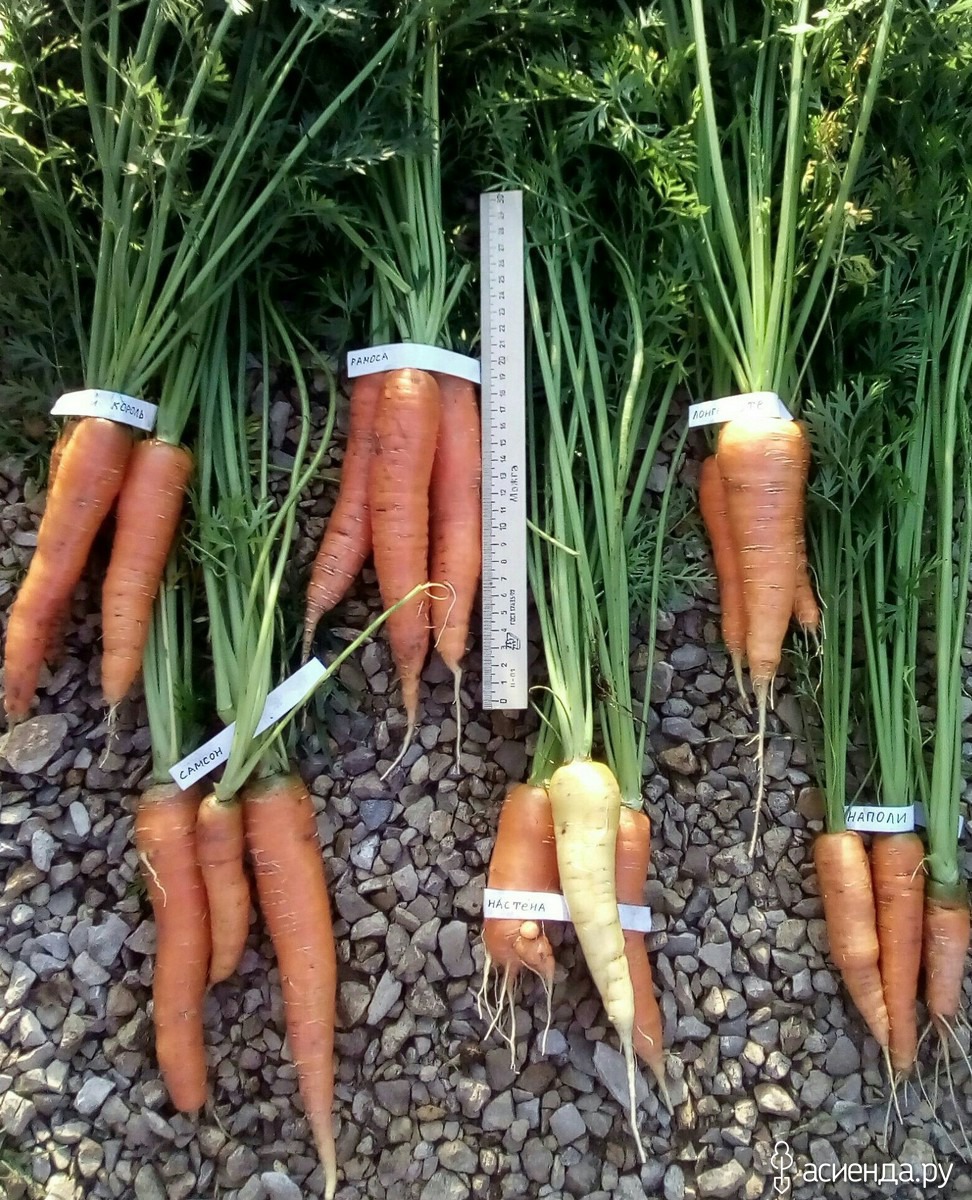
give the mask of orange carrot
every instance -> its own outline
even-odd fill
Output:
[[[386,372],[375,418],[375,448],[369,483],[369,504],[372,522],[373,556],[383,604],[388,609],[428,578],[429,491],[440,413],[439,388],[432,374],[408,368]],[[419,678],[428,650],[430,638],[428,599],[424,597],[397,610],[385,622],[392,653],[400,677],[407,723],[405,740],[396,762],[401,760],[412,739],[417,721]]]
[[[151,786],[139,799],[133,836],[157,926],[157,944],[153,986],[153,1018],[159,1067],[174,1107],[188,1113],[204,1106],[207,1096],[205,1048],[203,1038],[203,1008],[210,953],[210,928],[204,883],[195,858],[195,827],[199,798],[195,787],[181,792],[174,783]]]
[[[516,783],[508,791],[500,812],[496,839],[490,861],[487,882],[488,888],[537,892],[560,892],[553,821],[549,798],[544,787]],[[541,979],[549,1003],[556,964],[552,947],[541,926],[534,920],[486,918],[483,924],[483,937],[486,953],[481,999],[485,998],[491,971],[502,972],[493,1004],[495,1021],[512,998],[520,972],[525,967]]]
[[[371,521],[368,494],[368,484],[374,445],[375,416],[385,376],[379,373],[355,378],[352,385],[349,429],[337,497],[313,565],[308,585],[303,636],[303,657],[308,657],[317,625],[321,617],[341,601],[359,572],[372,546]]]
[[[336,1003],[337,965],[326,880],[312,801],[299,776],[274,776],[247,786],[243,798],[246,841],[253,863],[260,905],[278,958],[288,1039],[306,1113],[325,1172],[325,1197],[332,1200],[338,1179],[332,1120],[334,1073],[333,1051]]]
[[[884,998],[879,967],[879,948],[874,897],[867,853],[860,835],[852,831],[820,833],[814,841],[813,852],[832,957],[838,968],[851,997],[879,1045],[886,1051],[889,1044],[889,1017]]]
[[[728,514],[726,493],[716,455],[710,455],[702,462],[699,486],[699,507],[711,546],[718,585],[723,642],[730,654],[737,686],[748,711],[748,705],[742,673],[742,665],[746,642],[746,614],[744,602],[740,560],[734,542]]]
[[[909,1074],[915,1062],[918,1041],[916,1003],[922,946],[922,920],[924,904],[923,845],[919,835],[910,833],[879,834],[873,840],[870,853],[872,878],[875,899],[883,992],[889,1020],[889,1046],[892,1069],[905,1075]]]
[[[430,600],[435,649],[454,675],[457,734],[456,759],[458,764],[461,744],[460,684],[462,659],[465,653],[471,614],[482,566],[482,504],[481,485],[482,463],[480,421],[474,384],[450,375],[436,374],[441,400],[440,420],[430,485],[430,537],[429,580],[448,585],[448,592],[435,592]]]
[[[925,980],[925,1002],[931,1018],[943,1041],[952,1036],[953,1024],[962,1002],[962,986],[970,937],[970,914],[967,891],[964,884],[949,887],[930,882],[926,886],[922,951]]]
[[[152,608],[180,518],[186,488],[193,469],[192,455],[183,447],[155,439],[140,442],[133,450],[118,501],[115,533],[102,595],[103,627],[102,689],[107,703],[114,707],[124,698],[138,674],[149,630]]]
[[[30,708],[53,626],[70,602],[98,529],[120,490],[133,440],[129,427],[102,418],[86,418],[79,423],[64,450],[39,531],[37,545],[26,576],[11,609],[5,647],[4,702],[9,721],[23,720]]]
[[[654,1074],[667,1107],[672,1111],[665,1075],[665,1062],[661,1014],[654,990],[652,972],[644,934],[635,930],[624,930],[625,953],[635,995],[635,1017],[633,1043],[636,1052]],[[620,814],[615,863],[616,892],[618,904],[642,905],[650,861],[650,821],[646,814],[623,805]]]
[[[796,524],[796,583],[793,612],[793,616],[804,633],[815,637],[819,635],[820,611],[810,578],[805,535],[805,497],[810,461],[810,447],[805,423],[800,420],[797,424],[800,435],[802,478]]]
[[[210,792],[199,806],[196,828],[196,855],[206,888],[212,933],[212,953],[209,971],[209,985],[221,982],[234,973],[242,957],[249,929],[250,901],[250,888],[244,868],[244,828],[242,804],[237,800],[221,802]]]
[[[757,416],[729,421],[721,427],[716,458],[726,491],[729,520],[740,563],[747,627],[746,651],[758,715],[758,784],[750,852],[754,852],[765,785],[764,760],[766,717],[772,687],[793,610],[796,585],[796,522],[804,484],[803,459],[805,440],[796,421]]]

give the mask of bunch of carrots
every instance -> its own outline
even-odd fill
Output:
[[[862,23],[860,34],[841,28],[854,18],[849,12],[811,16],[809,0],[794,0],[789,15],[766,5],[761,15],[731,6],[729,22],[707,21],[702,0],[663,4],[667,46],[674,55],[693,47],[692,68],[683,83],[683,113],[694,116],[697,161],[693,183],[699,216],[683,226],[686,250],[693,263],[697,304],[711,341],[704,375],[713,397],[726,396],[732,383],[743,398],[767,392],[794,410],[807,357],[819,338],[826,316],[817,310],[827,272],[832,269],[849,221],[847,209],[877,93],[895,0],[881,3],[879,21]],[[741,412],[720,427],[716,452],[703,463],[698,503],[712,544],[719,588],[723,636],[742,695],[742,659],[745,654],[757,706],[758,781],[750,855],[755,851],[765,785],[763,753],[767,714],[787,632],[794,617],[805,633],[818,634],[820,615],[805,563],[804,506],[810,456],[805,430],[799,421]],[[855,44],[854,55],[869,58],[868,80],[855,106],[832,116],[849,127],[850,149],[838,171],[813,171],[818,153],[810,113],[818,95],[817,83],[830,54],[847,55],[847,44]],[[730,87],[718,87],[725,73]]]
[[[418,723],[420,677],[431,643],[455,679],[457,768],[461,744],[460,675],[481,568],[481,436],[475,384],[451,374],[406,367],[355,377],[351,392],[349,429],[338,494],[308,581],[303,640],[304,657],[308,656],[320,617],[341,601],[371,552],[384,608],[390,608],[427,579],[443,585],[417,603],[399,608],[388,622],[388,640],[401,685],[407,727],[401,749],[385,774],[389,774],[406,755]],[[387,343],[393,329],[403,342],[436,347],[448,339],[447,320],[469,276],[469,265],[454,266],[444,230],[441,190],[439,91],[440,38],[434,21],[413,25],[408,35],[408,59],[418,70],[417,104],[408,79],[402,90],[404,114],[430,139],[430,153],[393,159],[370,177],[361,203],[370,218],[369,243],[347,225],[342,225],[362,251],[376,281],[370,334],[373,345]]]

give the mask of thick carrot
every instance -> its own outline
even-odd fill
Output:
[[[341,601],[359,572],[372,546],[372,537],[368,490],[368,483],[374,446],[375,416],[385,377],[379,373],[355,378],[352,385],[348,436],[341,472],[338,494],[312,568],[308,584],[303,635],[303,657],[307,659],[319,619]]]
[[[115,534],[102,596],[103,641],[102,688],[107,703],[113,707],[124,698],[138,674],[150,624],[152,607],[181,515],[185,492],[193,469],[193,456],[183,447],[152,438],[135,445],[118,499]]]
[[[948,887],[930,881],[926,887],[922,952],[925,977],[925,1002],[932,1020],[943,1040],[949,1038],[962,1001],[962,986],[970,937],[970,910],[965,884]]]
[[[794,607],[797,550],[796,523],[806,476],[802,465],[806,442],[796,421],[757,416],[729,421],[720,430],[716,460],[726,489],[728,515],[740,563],[747,627],[746,648],[750,677],[757,703],[758,721],[758,784],[750,852],[754,852],[765,785],[764,760],[766,717],[771,690]]]
[[[702,462],[699,486],[699,507],[711,546],[718,585],[723,642],[730,654],[736,682],[741,696],[748,707],[742,673],[742,665],[746,644],[746,613],[742,586],[741,563],[733,539],[732,529],[729,521],[726,494],[716,455],[710,455]]]
[[[384,379],[375,419],[375,447],[369,481],[369,503],[371,514],[374,563],[384,607],[390,607],[427,579],[429,535],[429,491],[440,413],[439,389],[434,377],[423,371],[409,368],[387,372]],[[428,600],[424,597],[397,610],[385,622],[392,653],[400,677],[407,723],[405,740],[396,762],[401,760],[412,739],[417,721],[419,680],[430,643]]]
[[[39,672],[55,624],[70,602],[98,529],[120,490],[132,444],[132,431],[126,426],[101,418],[86,418],[80,422],[65,447],[38,534],[37,545],[26,576],[11,609],[5,647],[4,704],[10,722],[25,718],[34,699]]]
[[[635,1051],[655,1076],[668,1108],[672,1109],[665,1076],[665,1062],[661,1014],[654,990],[652,974],[644,933],[634,930],[624,930],[624,950],[634,990],[634,1020],[633,1043]],[[621,805],[615,860],[616,891],[618,904],[643,905],[650,860],[650,820],[644,812]]]
[[[247,786],[243,798],[246,841],[254,868],[259,901],[279,963],[288,1040],[297,1072],[300,1092],[325,1173],[325,1197],[333,1199],[338,1179],[332,1120],[334,1073],[333,1051],[336,1001],[337,965],[326,880],[312,801],[299,776],[274,776]]]
[[[489,866],[487,885],[491,889],[559,893],[557,857],[550,800],[545,788],[526,784],[515,784],[508,791],[500,812],[496,839]],[[541,978],[549,1003],[556,964],[552,948],[540,925],[535,920],[488,918],[483,922],[483,939],[486,951],[482,996],[485,996],[491,970],[502,972],[495,1004],[496,1018],[511,998],[520,972],[525,967]]]
[[[174,783],[151,787],[139,798],[133,834],[157,928],[157,944],[153,986],[153,1018],[159,1067],[174,1107],[188,1113],[204,1106],[207,1096],[205,1048],[203,1038],[203,1009],[210,954],[210,928],[205,889],[195,855],[195,828],[199,797],[195,787],[181,792]]]
[[[429,580],[447,585],[447,592],[435,591],[430,600],[435,649],[454,675],[457,734],[456,759],[458,764],[461,744],[460,681],[471,615],[482,567],[482,462],[480,421],[474,384],[454,376],[436,373],[441,402],[440,421],[430,484],[430,535]]]
[[[819,634],[820,622],[820,611],[810,578],[805,533],[805,511],[806,485],[809,473],[810,457],[810,447],[805,422],[796,422],[801,438],[803,481],[799,496],[799,504],[796,522],[796,582],[793,611],[793,616],[804,633],[815,637]]]
[[[813,852],[832,957],[857,1008],[879,1045],[887,1051],[889,1043],[889,1018],[884,998],[879,967],[879,949],[875,906],[869,861],[863,841],[858,833],[851,831],[821,833],[814,841]]]
[[[617,1032],[626,1061],[629,1093],[629,1117],[640,1160],[644,1162],[644,1150],[637,1127],[634,1049],[635,1000],[617,905],[615,870],[616,842],[622,804],[618,783],[610,769],[603,764],[577,759],[556,769],[547,786],[553,814],[559,873],[562,889],[588,968],[604,1004],[609,1019]]]
[[[918,1040],[916,1002],[921,959],[924,898],[923,843],[916,833],[877,834],[872,843],[870,854],[880,953],[879,962],[885,1003],[889,1020],[889,1046],[892,1069],[907,1076],[915,1063]]]
[[[209,971],[209,985],[221,982],[234,973],[242,957],[249,929],[250,889],[244,866],[245,839],[242,804],[237,799],[222,803],[210,792],[199,806],[195,835],[197,860],[205,883],[212,931],[212,953]]]

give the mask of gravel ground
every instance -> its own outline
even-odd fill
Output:
[[[335,913],[340,969],[337,1099],[340,1199],[505,1200],[520,1197],[652,1198],[972,1196],[955,1107],[972,1127],[972,1085],[961,1061],[953,1071],[953,1100],[942,1075],[937,1113],[909,1087],[883,1141],[888,1092],[878,1053],[831,971],[809,850],[822,810],[807,770],[798,706],[782,685],[767,747],[770,824],[753,863],[747,857],[754,764],[750,721],[734,702],[711,599],[663,615],[654,665],[636,642],[634,656],[653,699],[646,799],[654,830],[650,944],[664,1020],[674,1118],[644,1083],[639,1118],[650,1161],[639,1169],[624,1115],[623,1063],[568,927],[552,930],[559,963],[546,1054],[540,1050],[546,1011],[541,991],[526,987],[516,1011],[517,1064],[476,1013],[484,952],[478,935],[486,869],[503,788],[526,773],[533,723],[478,710],[478,654],[469,656],[461,776],[450,774],[454,735],[451,680],[434,664],[424,675],[422,734],[394,779],[378,781],[400,742],[403,721],[386,646],[378,640],[344,668],[329,711],[329,743],[301,763],[315,800]],[[98,553],[74,607],[62,662],[42,679],[37,716],[18,730],[0,763],[0,1197],[279,1200],[324,1194],[283,1033],[279,978],[267,938],[256,916],[240,972],[210,993],[205,1014],[213,1100],[196,1120],[173,1112],[154,1064],[149,1008],[154,931],[131,842],[133,803],[150,761],[144,706],[137,697],[121,708],[113,751],[102,761],[106,728],[99,698]],[[0,461],[0,609],[5,615],[35,539],[44,499],[20,464]],[[374,607],[374,577],[367,572],[335,623],[356,629]],[[304,503],[307,544],[319,534],[330,488]],[[926,1045],[922,1073],[932,1093],[936,1057]],[[286,404],[276,425],[283,444]]]

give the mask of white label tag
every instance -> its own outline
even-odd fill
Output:
[[[792,419],[791,415],[776,393],[767,391],[730,396],[690,405],[688,423],[690,428],[711,424],[720,423],[746,416],[767,416],[785,420]]]
[[[490,919],[572,921],[563,894],[485,888],[483,916]],[[622,929],[648,933],[652,930],[651,911],[649,907],[619,904],[618,909]]]
[[[476,384],[481,383],[481,367],[478,359],[440,348],[416,343],[396,343],[348,352],[348,374],[350,378],[392,370],[410,368],[452,375]]]
[[[99,389],[86,389],[63,394],[55,403],[51,411],[55,416],[90,416],[110,419],[149,432],[155,427],[158,407],[143,400],[120,393]]]
[[[318,658],[313,658],[269,694],[255,731],[256,736],[290,713],[322,679],[328,670]],[[185,790],[228,758],[236,726],[234,722],[172,767],[169,773],[181,790]]]
[[[915,803],[915,825],[922,828],[927,827],[927,822],[925,810],[923,803],[919,801]],[[961,838],[963,834],[965,825],[964,816],[960,813],[958,817],[958,824],[957,835]]]
[[[909,832],[915,828],[915,806],[854,805],[845,809],[845,823],[848,830],[864,832]]]

